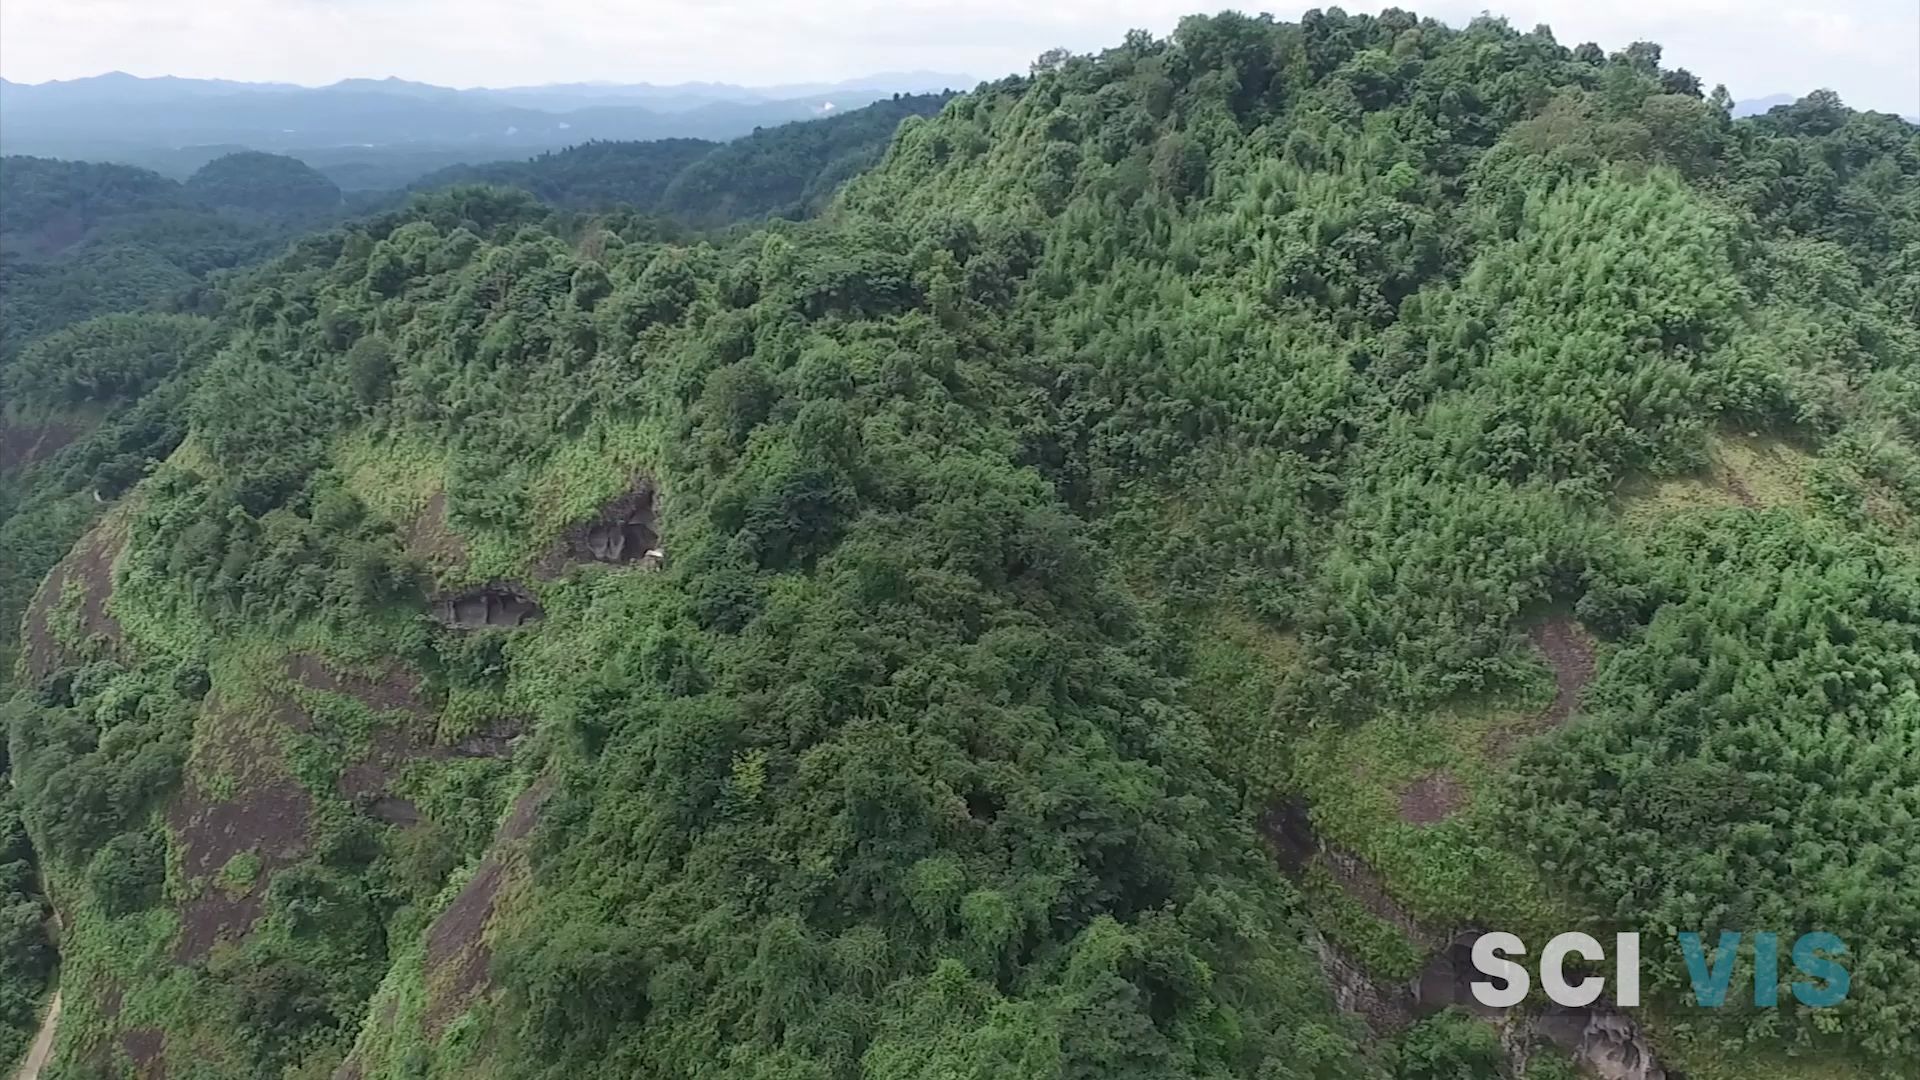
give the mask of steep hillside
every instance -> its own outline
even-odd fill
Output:
[[[897,96],[820,121],[763,129],[722,146],[678,174],[661,196],[658,212],[701,228],[769,216],[801,218],[821,211],[844,182],[877,163],[903,120],[935,114],[953,96],[948,94]]]
[[[148,462],[169,454],[185,432],[182,383],[153,374],[191,371],[210,348],[156,354],[155,339],[180,345],[174,313],[217,312],[226,288],[247,288],[219,274],[264,258],[300,232],[349,213],[338,187],[294,158],[238,151],[208,163],[182,184],[127,166],[10,157],[0,169],[0,389],[0,530],[0,672],[11,666],[18,618],[38,581],[78,537],[101,503],[139,478]],[[947,96],[897,97],[832,119],[767,128],[730,145],[687,139],[637,143],[590,143],[535,160],[448,168],[420,186],[426,190],[477,182],[525,189],[555,208],[620,214],[671,212],[681,226],[716,228],[771,213],[805,217],[817,212],[845,179],[879,157],[902,117],[933,112]],[[686,231],[665,221],[632,229],[661,234]],[[693,178],[668,207],[663,197],[685,173]],[[357,198],[353,205],[402,202],[399,192],[380,200]],[[575,228],[562,213],[545,226],[562,231]],[[195,342],[224,338],[224,329],[210,326]],[[3,369],[20,357],[10,388]],[[154,314],[143,321],[119,317],[137,312]]]
[[[692,139],[589,143],[522,162],[499,162],[440,170],[411,185],[413,191],[439,190],[459,184],[482,183],[522,189],[557,207],[589,211],[617,207],[661,215],[693,228],[714,228],[769,216],[800,218],[818,214],[845,181],[876,163],[904,118],[935,114],[951,94],[897,96],[829,118],[763,128],[725,144]]]
[[[591,142],[524,161],[505,161],[462,165],[435,171],[408,185],[413,192],[435,191],[465,184],[484,184],[521,189],[552,205],[587,210],[617,207],[653,208],[673,179],[694,162],[710,154],[719,144],[702,139],[670,139],[645,142]]]
[[[295,160],[259,154],[239,154],[213,162],[184,185],[126,166],[11,157],[0,160],[0,627],[0,668],[11,668],[18,619],[40,579],[73,543],[102,504],[141,479],[149,462],[169,455],[186,432],[185,379],[225,334],[203,315],[218,310],[222,274],[265,259],[300,233],[341,216],[339,191]]]
[[[141,477],[149,463],[169,454],[185,433],[184,381],[226,332],[210,323],[184,337],[176,314],[215,312],[245,280],[220,274],[263,258],[306,229],[347,215],[341,193],[328,179],[293,158],[243,151],[213,160],[181,185],[130,167],[9,157],[0,170],[0,307],[0,554],[0,672],[11,668],[19,617],[39,580],[77,538],[104,502]],[[479,182],[524,188],[554,207],[620,215],[666,211],[662,196],[689,167],[715,154],[737,165],[750,160],[757,172],[699,184],[671,208],[682,226],[719,227],[774,211],[799,216],[815,214],[846,176],[879,157],[901,117],[934,111],[945,96],[894,98],[831,120],[767,129],[728,146],[697,140],[585,144],[557,155],[442,171],[430,187]],[[686,229],[665,222],[626,226],[632,234],[680,234]],[[577,228],[563,212],[544,224],[561,232]]]
[[[819,219],[683,243],[632,217],[554,215],[523,195],[462,186],[315,237],[221,296],[208,357],[185,380],[185,441],[76,544],[34,595],[6,723],[16,796],[62,914],[62,1075],[257,1077],[935,1077],[1562,1078],[1605,1061],[1639,1079],[1895,1077],[1920,1054],[1920,830],[1920,133],[1895,117],[1850,112],[1826,94],[1744,122],[1643,42],[1611,55],[1483,18],[1468,27],[1330,12],[1287,23],[1222,14],[990,85],[906,123]],[[1545,933],[1646,931],[1646,1008],[1520,1006],[1496,1025],[1466,1013],[1459,952],[1483,929]],[[1838,933],[1857,977],[1836,1009],[1700,1008],[1689,999],[1672,929]],[[149,378],[121,352],[102,377]]]

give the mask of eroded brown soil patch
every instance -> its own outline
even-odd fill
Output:
[[[182,877],[199,883],[199,891],[181,910],[182,931],[174,953],[177,963],[192,963],[205,957],[219,941],[243,938],[261,914],[271,874],[299,860],[307,850],[313,809],[311,795],[280,766],[278,750],[263,733],[245,730],[244,719],[223,717],[216,705],[209,712],[210,726],[233,725],[222,748],[242,767],[230,798],[216,798],[197,781],[190,781],[169,807],[166,817],[179,849]],[[217,880],[222,869],[236,856],[249,851],[259,859],[259,871],[243,890],[231,889]]]
[[[419,676],[397,669],[378,679],[334,670],[319,657],[308,653],[294,653],[285,660],[286,671],[299,685],[317,691],[348,697],[376,711],[401,715],[401,724],[379,726],[371,735],[371,746],[362,758],[346,766],[336,779],[336,791],[349,802],[378,819],[402,825],[419,821],[418,811],[408,801],[394,797],[388,788],[394,776],[410,761],[435,755],[431,739],[408,722],[431,714],[431,709],[419,696]],[[311,725],[301,725],[298,730],[308,732]]]
[[[484,933],[493,915],[498,895],[507,877],[515,843],[530,833],[553,786],[544,778],[531,785],[518,796],[470,880],[428,928],[425,968],[428,981],[428,1004],[424,1021],[428,1037],[437,1040],[451,1022],[485,989],[491,953]]]
[[[1579,706],[1581,695],[1594,677],[1597,667],[1597,648],[1595,640],[1576,620],[1559,616],[1533,624],[1527,631],[1529,640],[1540,653],[1553,675],[1554,693],[1548,705],[1536,715],[1517,719],[1487,732],[1484,741],[1486,753],[1492,759],[1506,758],[1524,738],[1567,724]]]
[[[86,426],[77,422],[55,419],[32,423],[10,422],[0,417],[0,472],[20,468],[51,456],[74,441],[87,430]]]
[[[24,627],[24,654],[29,680],[43,680],[71,659],[70,650],[55,629],[57,620],[68,617],[64,607],[69,590],[80,590],[76,629],[82,640],[102,639],[111,651],[125,641],[121,625],[106,609],[113,590],[113,564],[126,543],[123,524],[112,520],[100,523],[51,571],[30,605]]]
[[[415,803],[393,791],[393,783],[408,764],[421,760],[442,761],[460,757],[500,757],[508,755],[521,732],[520,724],[505,724],[471,734],[452,743],[439,743],[423,720],[435,712],[422,693],[420,676],[395,666],[376,677],[336,670],[320,657],[309,653],[290,654],[285,663],[287,673],[297,684],[312,690],[348,697],[388,716],[389,722],[374,730],[367,753],[343,769],[336,780],[336,791],[354,806],[378,820],[404,828],[419,823],[423,816]],[[309,731],[310,725],[289,721],[298,731]]]
[[[445,761],[461,757],[502,757],[509,754],[520,730],[515,726],[473,734],[452,744],[436,743],[424,734],[407,728],[383,728],[375,733],[368,755],[344,768],[336,780],[336,790],[355,807],[381,821],[404,827],[418,823],[423,817],[415,803],[393,791],[393,783],[408,765],[417,761]]]
[[[135,1076],[143,1080],[164,1080],[166,1074],[165,1057],[165,1037],[163,1032],[154,1028],[137,1028],[122,1033],[118,1041],[121,1049],[133,1063]]]
[[[386,727],[375,732],[367,755],[343,769],[336,780],[336,791],[352,805],[380,821],[404,827],[416,824],[423,818],[416,804],[393,790],[394,782],[409,764],[418,761],[445,761],[462,757],[502,757],[509,754],[520,732],[517,725],[476,733],[451,744],[437,743],[427,734],[411,727]]]
[[[353,806],[378,820],[403,827],[418,823],[421,817],[417,807],[409,800],[392,791],[393,782],[410,762],[424,759],[443,760],[450,755],[447,748],[432,745],[429,739],[408,729],[386,727],[376,732],[367,755],[343,769],[336,780],[336,791]]]
[[[1438,823],[1450,817],[1468,802],[1468,794],[1464,786],[1446,770],[1436,770],[1416,779],[1399,797],[1399,817],[1402,822],[1422,825]]]

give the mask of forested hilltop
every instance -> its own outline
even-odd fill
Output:
[[[0,159],[0,687],[14,669],[21,619],[42,580],[97,517],[183,441],[190,420],[189,394],[201,364],[229,340],[230,324],[213,316],[252,287],[245,271],[317,225],[404,201],[404,196],[344,195],[327,179],[293,158],[247,152],[221,156],[181,183],[131,166],[12,157]],[[773,212],[810,217],[850,175],[878,160],[901,116],[936,111],[943,97],[890,99],[825,121],[767,128],[727,145],[680,139],[648,143],[595,143],[567,153],[471,170],[494,182],[532,190],[551,205],[608,212],[657,238],[679,238],[690,224],[716,226]],[[53,972],[53,926],[14,798],[0,799],[0,972],[0,1060],[11,1059],[34,1025],[34,1005]],[[671,206],[640,189],[651,174],[676,184]],[[635,210],[669,214],[643,226],[631,221]],[[540,227],[563,232],[574,227],[558,219]]]
[[[5,718],[18,808],[61,916],[62,1018],[51,1077],[932,1077],[1563,1078],[1607,1060],[1633,1078],[1895,1078],[1920,1056],[1920,368],[1920,130],[1822,94],[1744,121],[1646,42],[1612,53],[1482,18],[1467,27],[1330,10],[1291,23],[1221,14],[1093,56],[1059,55],[900,125],[885,156],[814,219],[700,237],[630,214],[555,213],[524,194],[462,185],[309,238],[218,294],[181,385],[179,446],[110,504],[34,596]],[[1457,952],[1475,930],[1515,930],[1534,944],[1568,928],[1646,933],[1646,1008],[1556,1013],[1537,1000],[1495,1025],[1463,1011]],[[1753,1008],[1745,952],[1724,1010],[1692,1003],[1671,932],[1830,930],[1848,943],[1852,993],[1834,1010]],[[20,950],[36,906],[22,899],[0,955],[14,997],[47,957]]]
[[[294,158],[243,152],[215,160],[182,184],[131,166],[17,157],[0,158],[0,286],[4,286],[5,321],[0,326],[0,362],[13,357],[31,339],[96,315],[150,308],[188,293],[211,272],[262,259],[290,237],[339,219],[344,204],[340,190]]]
[[[181,183],[132,166],[15,157],[0,158],[0,674],[11,670],[19,618],[37,585],[100,510],[179,444],[186,429],[185,388],[199,362],[226,340],[225,327],[208,318],[249,285],[242,273],[317,226],[403,205],[406,192],[346,197],[319,173],[290,157],[243,151],[218,158]],[[803,218],[818,213],[841,184],[879,159],[902,117],[934,113],[950,94],[890,98],[828,119],[765,128],[728,144],[691,140],[593,143],[526,161],[458,167],[421,182],[422,190],[479,182],[528,191],[559,211],[652,215],[660,239],[773,215]]]

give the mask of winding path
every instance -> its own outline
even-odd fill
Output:
[[[62,1008],[61,994],[57,989],[52,997],[48,1011],[24,1061],[15,1075],[15,1080],[38,1080],[42,1069],[51,1055],[56,1030]]]

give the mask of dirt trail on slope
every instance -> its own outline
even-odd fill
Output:
[[[1544,717],[1547,726],[1557,727],[1565,723],[1578,705],[1580,696],[1594,676],[1597,666],[1595,641],[1578,622],[1567,618],[1553,618],[1539,623],[1529,631],[1529,637],[1547,660],[1555,679],[1555,696]]]
[[[1528,628],[1527,637],[1548,667],[1553,677],[1554,693],[1549,705],[1533,716],[1495,728],[1487,733],[1484,750],[1491,759],[1508,757],[1523,739],[1565,725],[1579,708],[1581,696],[1595,677],[1598,661],[1596,641],[1579,621],[1563,616],[1555,616],[1536,623]]]
[[[25,1059],[15,1076],[15,1080],[38,1080],[41,1072],[51,1055],[56,1031],[62,1008],[62,1000],[60,992],[56,990],[52,997],[49,1009]]]

